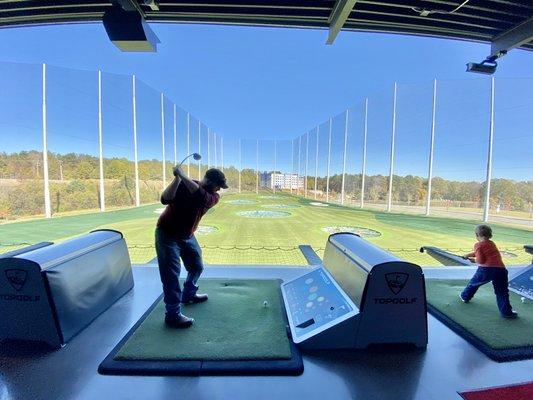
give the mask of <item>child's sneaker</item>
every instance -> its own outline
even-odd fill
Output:
[[[505,318],[510,319],[516,319],[518,317],[518,313],[514,311],[510,311],[512,312],[509,314],[505,314],[501,315]]]
[[[465,300],[462,296],[462,294],[459,294],[460,300],[464,303],[468,303],[469,301],[470,300]]]

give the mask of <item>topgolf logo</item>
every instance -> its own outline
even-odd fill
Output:
[[[27,271],[18,269],[7,269],[9,270],[5,270],[5,275],[8,281],[14,289],[18,292],[22,290],[26,282],[27,278]]]

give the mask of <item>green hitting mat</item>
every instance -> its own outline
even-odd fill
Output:
[[[426,290],[429,312],[446,325],[492,359],[499,361],[506,361],[533,358],[533,302],[522,303],[520,296],[510,291],[510,300],[514,310],[518,313],[518,318],[513,320],[502,318],[499,313],[496,303],[496,299],[491,283],[482,286],[469,303],[463,303],[458,296],[464,288],[468,281],[464,280],[433,280],[426,280]]]
[[[161,295],[101,364],[98,372],[107,374],[150,375],[208,375],[213,374],[260,375],[292,375],[299,374],[304,370],[300,353],[287,335],[287,324],[283,304],[280,293],[280,280],[262,280],[204,279],[200,281],[201,291],[209,293],[209,300],[205,303],[183,306],[182,313],[195,319],[194,325],[187,329],[175,329],[167,327],[164,323],[165,306]]]

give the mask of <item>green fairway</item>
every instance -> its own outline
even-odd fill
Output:
[[[225,194],[218,205],[202,219],[201,228],[203,232],[198,232],[197,237],[203,248],[205,263],[210,264],[267,264],[300,265],[306,263],[297,245],[309,244],[321,255],[329,234],[326,228],[343,227],[372,230],[368,240],[390,251],[403,258],[422,265],[438,265],[435,260],[417,251],[422,245],[435,246],[461,253],[469,251],[475,242],[474,227],[480,221],[473,221],[381,212],[344,207],[332,204],[325,206],[311,205],[315,201],[285,194],[278,194],[274,197],[268,194]],[[95,229],[106,228],[119,230],[125,234],[133,262],[146,262],[156,256],[153,246],[154,229],[162,204],[116,211],[9,223],[0,225],[0,243],[5,251],[14,247],[5,244],[32,243],[46,240],[57,241]],[[491,224],[494,232],[494,240],[501,249],[517,256],[503,258],[508,265],[529,263],[532,257],[523,251],[522,245],[533,242],[533,231],[495,224]],[[272,218],[260,218],[266,211],[289,214]],[[251,210],[253,218],[237,214]]]

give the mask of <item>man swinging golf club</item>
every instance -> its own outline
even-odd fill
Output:
[[[162,282],[166,309],[165,322],[167,326],[175,328],[188,328],[195,322],[181,313],[181,304],[191,304],[204,302],[208,300],[208,294],[198,294],[198,280],[203,270],[202,251],[194,234],[203,215],[220,201],[218,191],[222,188],[228,188],[224,174],[219,169],[210,169],[206,171],[204,178],[200,181],[191,180],[180,168],[184,161],[192,155],[196,161],[202,157],[194,152],[174,168],[174,179],[163,192],[161,196],[161,203],[167,206],[159,218],[155,232],[155,243],[160,275]],[[183,262],[188,274],[182,292],[179,280],[181,266],[180,257]]]

